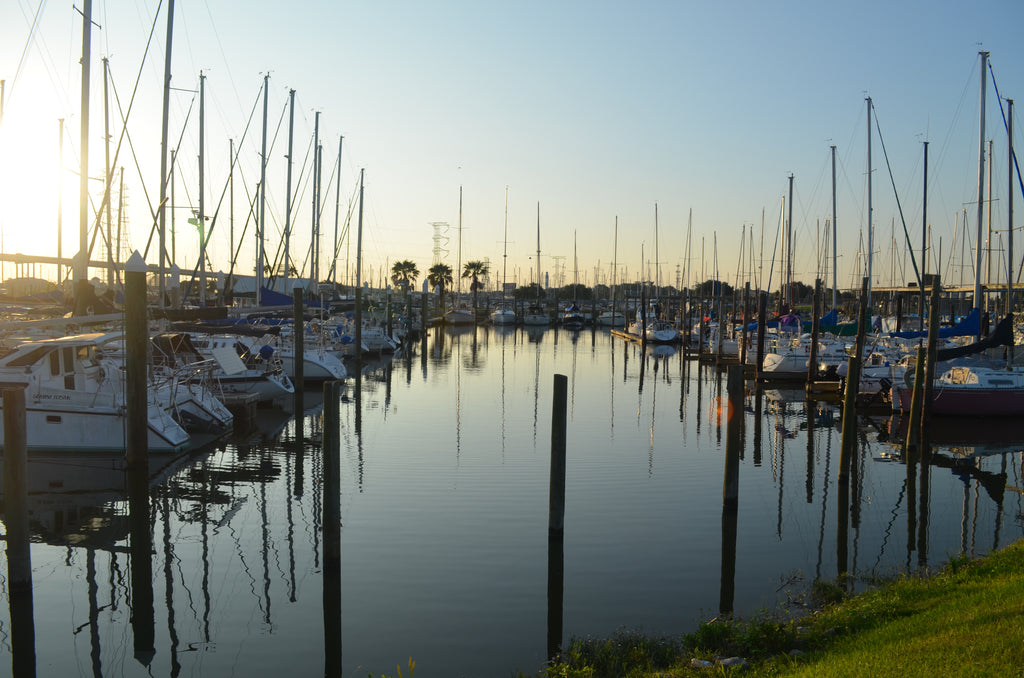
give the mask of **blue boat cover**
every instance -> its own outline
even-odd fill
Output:
[[[781,322],[784,329],[788,329],[792,330],[795,326],[794,324],[800,316],[793,314],[789,314],[776,320],[766,321],[766,328],[778,328]],[[838,313],[836,309],[832,309],[819,319],[820,325],[834,325],[838,324]],[[802,321],[801,328],[803,332],[810,332],[812,327],[812,321]],[[748,331],[756,331],[758,325],[757,321],[753,321],[748,326]]]
[[[957,324],[951,327],[939,328],[939,338],[945,338],[959,336],[973,336],[977,337],[980,333],[980,309],[971,309],[973,310]],[[927,336],[927,330],[921,330],[917,331],[895,332],[889,333],[890,337],[908,338],[912,339]]]

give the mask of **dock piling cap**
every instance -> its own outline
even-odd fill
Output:
[[[138,250],[135,250],[125,264],[125,272],[143,273],[147,273],[147,266],[144,260]]]

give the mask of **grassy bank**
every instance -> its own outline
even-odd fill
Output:
[[[1024,541],[975,561],[955,557],[943,571],[928,578],[905,577],[853,597],[844,596],[840,587],[826,583],[815,584],[812,592],[824,605],[821,610],[790,622],[768,615],[745,620],[715,621],[702,624],[696,631],[681,638],[653,638],[634,633],[621,633],[609,639],[574,640],[563,654],[563,663],[551,666],[544,675],[570,678],[631,677],[635,678],[742,674],[746,676],[892,676],[896,677],[979,676],[1024,676]],[[750,664],[745,668],[725,668],[717,660],[724,657],[743,657]]]

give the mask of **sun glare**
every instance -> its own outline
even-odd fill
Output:
[[[40,120],[21,109],[5,113],[0,133],[0,231],[3,254],[18,253],[50,257],[57,256],[57,237],[58,211],[57,207],[58,181],[63,181],[64,207],[63,211],[64,257],[73,254],[69,248],[77,231],[78,215],[77,207],[78,181],[77,172],[68,169],[68,162],[74,163],[67,131],[65,128],[65,169],[61,177],[58,168],[59,126],[57,120]],[[56,269],[35,267],[37,277],[54,277]],[[14,265],[4,262],[3,277],[14,276]]]

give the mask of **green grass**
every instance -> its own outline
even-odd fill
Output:
[[[904,577],[858,595],[846,598],[843,587],[826,582],[815,582],[810,593],[827,606],[801,619],[784,620],[765,613],[746,620],[717,620],[701,624],[695,632],[679,638],[649,638],[638,633],[620,632],[610,639],[574,639],[563,654],[563,661],[546,669],[545,676],[571,678],[623,676],[632,678],[733,675],[741,672],[745,676],[879,676],[935,678],[949,676],[1024,676],[1024,541],[976,561],[956,556],[942,572],[928,578]],[[691,668],[691,660],[740,655],[752,663],[750,669]]]

